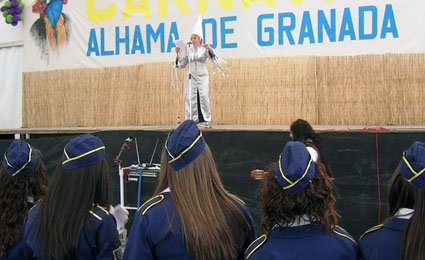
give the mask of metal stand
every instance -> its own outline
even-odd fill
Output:
[[[190,53],[190,49],[192,44],[190,41],[188,44],[187,56],[188,62],[188,79],[189,99],[189,120],[193,120],[192,117],[192,102],[191,97],[192,97],[191,93],[192,89],[192,79],[191,68]]]
[[[141,193],[142,175],[142,168],[139,167],[139,169],[138,190],[137,207],[138,209],[140,206]],[[138,165],[140,165],[140,159],[138,147],[137,138],[135,138],[136,151],[137,155]]]
[[[141,177],[147,177],[156,178],[159,176],[160,168],[160,164],[156,164],[154,163],[149,166],[144,163],[140,165],[132,165],[127,167],[123,167],[119,166],[120,186],[120,203],[124,208],[132,210],[137,210],[140,205],[140,195],[138,198],[138,205],[137,207],[125,205],[125,193],[124,178],[127,177],[128,182],[138,182],[140,191],[141,183],[140,173],[142,172]]]
[[[153,158],[156,151],[159,140],[159,138],[157,139],[155,147],[149,163],[140,163],[139,151],[138,150],[137,140],[135,137],[136,149],[138,164],[136,165],[131,165],[127,167],[122,167],[122,164],[119,158],[122,152],[127,145],[129,150],[129,144],[132,140],[131,138],[127,138],[120,150],[119,155],[114,159],[118,166],[120,181],[120,203],[124,208],[132,210],[136,210],[140,207],[141,191],[142,177],[151,177],[155,178],[159,176],[160,168],[160,164],[152,163]],[[138,192],[137,207],[131,206],[127,206],[125,202],[125,177],[128,183],[133,182],[138,182]]]

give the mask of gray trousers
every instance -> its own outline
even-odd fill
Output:
[[[185,83],[185,120],[190,119],[196,122],[199,122],[198,109],[198,102],[197,95],[199,91],[200,109],[203,117],[206,122],[211,122],[211,115],[209,95],[209,78],[208,74],[202,74],[200,75],[192,74],[191,79],[191,91],[189,94],[189,83],[188,74]],[[192,117],[190,118],[190,111],[192,111],[191,115]]]

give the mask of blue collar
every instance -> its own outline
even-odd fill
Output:
[[[384,223],[384,227],[387,228],[399,231],[403,231],[406,223],[407,223],[408,219],[403,219],[394,217],[389,219]]]
[[[269,237],[286,238],[284,239],[292,238],[296,238],[309,237],[317,235],[319,233],[323,233],[323,229],[322,227],[316,228],[318,227],[313,227],[311,226],[313,225],[310,224],[306,225],[292,227],[288,227],[278,228],[273,229],[269,235]]]

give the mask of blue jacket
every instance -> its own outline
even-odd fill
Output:
[[[27,255],[31,253],[31,251],[27,246],[24,239],[23,240],[24,234],[24,226],[22,227],[21,236],[21,240],[17,242],[14,246],[8,249],[3,257],[0,257],[0,260],[21,260],[28,259]],[[29,203],[29,209],[31,209],[32,208],[34,204],[33,203]]]
[[[108,211],[101,207],[97,206],[93,206],[87,216],[90,226],[84,225],[81,233],[80,233],[78,249],[74,258],[80,260],[98,259],[111,260],[122,259],[122,250],[116,226],[116,220]],[[36,225],[35,220],[40,206],[36,205],[30,213],[25,228],[25,240],[27,244],[31,249],[33,259],[38,259],[37,248],[36,244],[33,238],[28,236],[29,229],[32,225]]]
[[[384,224],[381,224],[370,229],[363,234],[360,239],[359,244],[361,259],[368,260],[376,260],[380,259],[384,260],[399,260],[401,255],[401,244],[402,240],[403,230],[408,220],[409,219],[405,219],[393,217],[384,222]]]
[[[5,255],[2,257],[0,257],[0,260],[19,260],[30,259],[29,256],[31,253],[31,251],[25,243],[24,239],[22,239],[12,247],[7,250]],[[22,231],[22,236],[23,234],[23,229]]]
[[[283,229],[273,229],[269,235],[263,235],[253,242],[249,247],[245,253],[245,259],[250,260],[303,260],[353,260],[358,259],[357,252],[357,246],[355,240],[344,230],[337,226],[333,233],[325,234],[323,228],[307,229],[312,225],[304,225],[304,226],[281,228]]]
[[[123,258],[131,260],[136,259],[151,260],[155,259],[162,260],[172,259],[185,260],[194,260],[187,254],[183,239],[180,218],[174,207],[173,202],[169,193],[164,193],[150,199],[143,205],[139,209],[136,213],[134,220],[126,246]],[[243,253],[248,246],[255,238],[255,230],[252,218],[244,205],[240,205],[251,226],[251,233],[239,238],[240,250],[240,254],[237,259],[243,259]],[[172,231],[169,231],[169,219],[173,219],[171,225]]]

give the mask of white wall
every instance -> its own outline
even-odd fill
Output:
[[[23,60],[23,49],[24,27],[21,22],[16,26],[11,26],[10,24],[6,24],[2,16],[0,18],[0,129],[20,128],[22,125],[22,82]]]
[[[0,47],[6,43],[17,42],[23,42],[24,31],[24,27],[21,21],[17,26],[13,26],[9,24],[6,24],[2,15],[0,18]],[[4,4],[0,3],[0,7]]]
[[[22,125],[22,78],[23,56],[23,47],[16,47],[0,48],[0,114],[0,129],[20,128]]]

